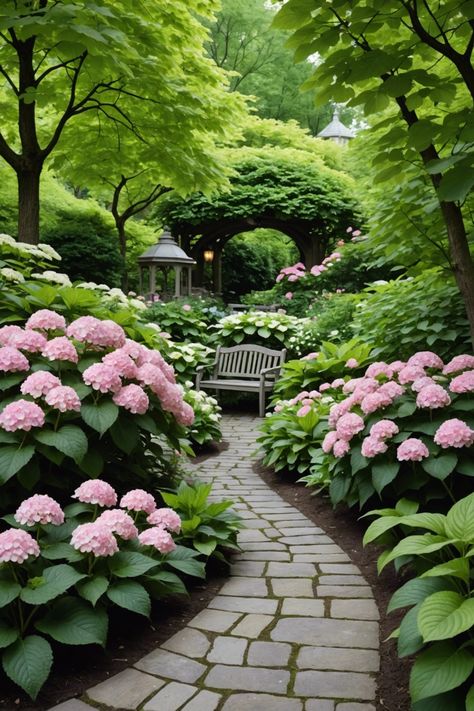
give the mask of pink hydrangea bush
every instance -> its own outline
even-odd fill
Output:
[[[329,430],[323,440],[321,447],[331,472],[330,492],[333,503],[345,502],[349,504],[363,506],[367,500],[377,495],[394,501],[403,496],[421,501],[446,500],[446,490],[459,499],[469,490],[469,469],[472,461],[474,438],[473,402],[474,380],[474,358],[468,355],[456,356],[446,365],[436,353],[424,351],[416,353],[405,363],[398,361],[393,363],[375,362],[367,368],[363,377],[346,380],[342,386],[345,398],[331,405],[328,417]],[[340,387],[340,382],[332,382],[331,387]]]

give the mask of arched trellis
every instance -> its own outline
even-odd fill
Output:
[[[181,247],[196,261],[196,267],[193,273],[193,285],[197,287],[203,287],[204,271],[204,252],[211,249],[214,254],[212,263],[213,285],[213,292],[222,293],[222,278],[221,274],[222,252],[228,241],[236,235],[258,228],[270,228],[281,232],[291,238],[299,249],[301,260],[307,268],[320,263],[324,257],[328,246],[328,242],[321,225],[315,225],[314,221],[280,218],[273,216],[251,217],[226,219],[195,225],[187,225],[185,229],[181,228],[181,232],[178,236],[171,225],[172,230],[179,239]]]

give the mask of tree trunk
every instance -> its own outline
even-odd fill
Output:
[[[17,172],[18,192],[18,241],[25,242],[31,244],[37,244],[40,240],[39,226],[40,204],[40,187],[41,165],[35,168],[25,169],[21,169]]]
[[[116,218],[116,225],[118,233],[119,239],[119,247],[120,253],[123,258],[124,264],[124,269],[121,281],[122,290],[126,293],[128,292],[128,272],[126,264],[127,246],[125,227],[125,221]]]

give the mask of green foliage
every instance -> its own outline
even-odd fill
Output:
[[[395,592],[389,604],[388,612],[409,607],[399,627],[392,635],[398,637],[398,656],[417,653],[410,677],[410,692],[414,709],[445,707],[449,695],[449,708],[470,708],[473,693],[468,690],[474,682],[474,656],[471,643],[474,624],[474,601],[470,592],[473,576],[474,506],[474,493],[453,504],[446,515],[417,513],[418,504],[407,501],[393,509],[369,512],[379,516],[368,528],[364,539],[366,543],[374,541],[387,547],[387,539],[383,531],[398,529],[398,535],[389,539],[392,545],[378,558],[380,571],[392,560],[399,566],[409,564],[416,575]],[[424,531],[410,536],[412,529]],[[411,504],[411,512],[406,511],[407,504]]]
[[[225,560],[224,555],[226,551],[239,550],[236,539],[238,531],[242,526],[241,520],[231,508],[233,502],[227,501],[209,503],[208,498],[211,492],[212,485],[199,482],[187,483],[182,481],[175,493],[160,492],[162,497],[166,504],[178,512],[182,520],[180,540],[189,547],[193,546],[198,552],[203,554],[207,557],[215,557],[221,560]]]
[[[212,442],[219,442],[222,438],[222,433],[220,427],[221,409],[216,399],[208,394],[204,391],[197,391],[192,389],[192,383],[186,383],[188,388],[185,393],[184,400],[194,409],[194,423],[189,427],[187,435],[192,442],[199,446],[210,444]]]
[[[192,305],[186,302],[173,301],[163,302],[160,301],[153,304],[143,313],[142,318],[147,321],[150,321],[158,325],[161,331],[168,333],[173,340],[180,341],[207,341],[207,325],[205,321],[201,320],[199,312],[193,309]]]
[[[246,313],[238,313],[225,317],[215,326],[215,339],[220,345],[229,346],[244,343],[250,343],[278,349],[288,344],[289,340],[296,331],[300,320],[295,317],[289,316],[283,313],[253,311]]]
[[[200,365],[209,365],[212,361],[212,357],[215,352],[214,349],[200,343],[191,343],[177,343],[169,344],[169,350],[167,356],[172,363],[179,381],[183,383],[188,380],[194,380],[197,366]]]
[[[302,324],[298,330],[291,345],[292,350],[298,357],[318,350],[322,342],[329,341],[336,344],[343,343],[353,336],[353,318],[356,313],[356,307],[359,300],[357,296],[350,294],[337,294],[325,293],[318,300],[314,301],[310,311],[314,315]]]
[[[426,272],[415,278],[391,281],[386,284],[369,287],[366,291],[367,297],[359,302],[354,323],[354,333],[372,343],[376,346],[375,354],[385,359],[406,358],[415,350],[434,350],[443,358],[469,350],[469,329],[461,297],[455,285],[440,271],[434,269]]]

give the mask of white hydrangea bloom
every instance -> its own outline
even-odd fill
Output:
[[[0,275],[5,279],[12,282],[16,283],[20,283],[25,281],[24,276],[18,271],[7,267],[3,267],[5,268],[0,269]]]

